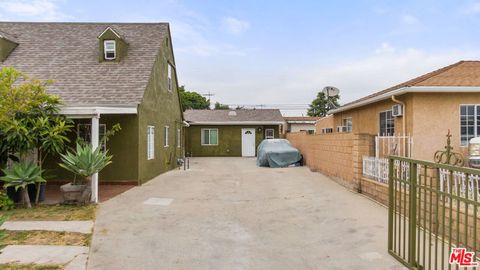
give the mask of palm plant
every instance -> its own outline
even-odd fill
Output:
[[[44,183],[45,181],[42,177],[42,169],[37,165],[32,162],[19,162],[14,164],[10,169],[4,169],[2,170],[5,176],[0,177],[0,180],[4,181],[4,188],[13,187],[17,190],[22,187],[23,193],[23,199],[28,208],[31,208],[31,204],[28,192],[28,185],[35,184]]]
[[[77,143],[75,152],[71,152],[69,151],[65,154],[61,154],[62,163],[59,164],[61,167],[75,174],[85,178],[87,186],[90,183],[92,175],[99,172],[104,168],[111,163],[112,156],[108,155],[108,151],[102,152],[101,147],[97,147],[97,149],[93,150],[93,147],[89,144],[84,145]]]

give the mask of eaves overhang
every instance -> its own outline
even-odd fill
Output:
[[[388,92],[374,97],[347,105],[328,111],[328,114],[333,114],[342,112],[364,106],[381,101],[389,99],[393,96],[397,96],[402,95],[408,93],[453,93],[480,93],[480,86],[412,86],[410,87],[404,87],[394,90]]]

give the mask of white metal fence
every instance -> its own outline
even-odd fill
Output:
[[[440,190],[447,193],[471,200],[477,199],[477,201],[480,200],[480,175],[469,174],[467,182],[466,173],[455,171],[451,171],[443,169],[440,169]],[[474,190],[477,193],[475,198]],[[468,189],[468,199],[467,196],[467,187]]]
[[[388,183],[388,159],[384,158],[381,158],[365,156],[363,158],[363,175],[368,177],[379,182],[386,183]]]
[[[393,155],[410,158],[412,157],[413,149],[413,137],[409,135],[398,135],[384,136],[379,134],[375,138],[375,157],[388,157],[389,155]]]

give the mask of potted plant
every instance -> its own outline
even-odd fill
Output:
[[[40,167],[32,162],[18,162],[13,164],[12,168],[2,170],[5,175],[0,178],[0,180],[4,181],[4,188],[14,187],[16,191],[21,188],[22,189],[23,199],[24,204],[29,208],[31,208],[31,204],[30,197],[28,193],[28,185],[37,185],[45,182],[45,180],[41,177],[42,171]]]
[[[100,171],[111,163],[112,156],[108,155],[108,151],[103,152],[99,146],[94,150],[90,144],[85,144],[77,143],[75,152],[66,151],[68,152],[65,154],[61,154],[62,163],[58,164],[63,168],[73,173],[81,178],[81,180],[66,184],[61,186],[61,190],[63,194],[64,200],[66,202],[88,203],[91,198],[91,185],[92,175]]]

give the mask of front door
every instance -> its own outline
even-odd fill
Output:
[[[255,128],[242,128],[242,156],[245,157],[254,157],[255,155]]]

